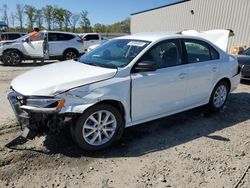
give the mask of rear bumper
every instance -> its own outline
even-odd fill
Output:
[[[233,90],[237,89],[238,86],[240,82],[241,78],[241,74],[242,70],[240,66],[238,67],[238,71],[236,75],[234,75],[231,79],[231,88],[230,92],[235,91]]]

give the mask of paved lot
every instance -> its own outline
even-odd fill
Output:
[[[17,126],[14,115],[6,98],[11,80],[16,76],[37,66],[30,64],[18,67],[5,67],[0,64],[0,187],[125,187],[246,187],[250,187],[250,169],[248,170],[250,163],[250,83],[241,84],[237,90],[229,96],[229,100],[224,109],[218,113],[207,115],[204,108],[198,108],[176,115],[127,129],[121,141],[114,146],[104,151],[93,153],[88,153],[80,150],[73,142],[68,134],[67,128],[58,136],[43,136],[11,149],[4,146],[21,133]]]

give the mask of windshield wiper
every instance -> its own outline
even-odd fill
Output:
[[[81,63],[82,63],[94,66],[98,66],[98,64],[91,62],[87,62],[81,61]]]

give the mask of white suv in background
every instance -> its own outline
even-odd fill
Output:
[[[78,35],[81,36],[83,38],[84,42],[85,51],[87,51],[88,47],[93,45],[97,45],[97,46],[106,41],[106,39],[105,39],[100,35],[96,33],[83,33]]]
[[[53,31],[41,31],[39,34],[39,39],[35,40],[31,40],[30,35],[28,34],[16,40],[8,41],[0,43],[0,57],[2,61],[5,65],[16,65],[21,64],[23,60],[36,59],[53,60],[62,60],[73,59],[78,57],[84,53],[84,49],[83,40],[81,37],[74,33],[63,32]]]

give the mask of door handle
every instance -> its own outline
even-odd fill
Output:
[[[185,73],[180,73],[179,76],[180,79],[184,79],[185,78],[187,74]]]
[[[218,71],[217,70],[217,67],[213,67],[212,70],[214,72]]]

